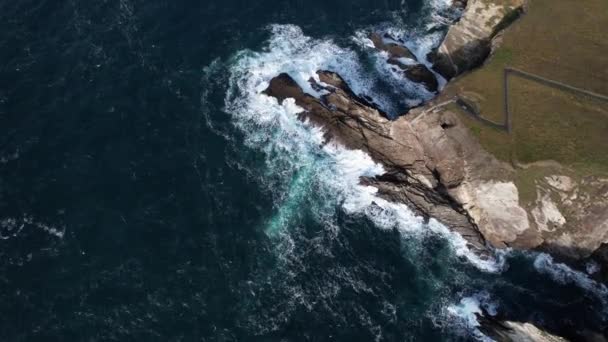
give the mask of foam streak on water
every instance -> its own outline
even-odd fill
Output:
[[[45,223],[36,221],[33,217],[26,215],[22,217],[18,218],[9,217],[0,219],[0,240],[6,240],[17,237],[25,229],[37,229],[57,238],[63,238],[65,233],[65,227],[57,227],[49,225]]]
[[[452,323],[450,327],[458,333],[465,335],[469,334],[479,341],[488,342],[493,340],[486,336],[479,330],[480,324],[477,317],[486,313],[492,315],[496,315],[497,311],[497,304],[492,301],[489,294],[486,292],[480,292],[470,296],[462,298],[459,303],[448,306],[443,314],[444,318],[445,319]]]
[[[608,299],[608,289],[604,284],[598,283],[593,280],[586,274],[582,272],[574,270],[562,263],[555,262],[550,255],[543,253],[539,253],[534,260],[534,268],[540,273],[549,275],[553,280],[564,285],[570,283],[575,285],[598,297],[604,304],[606,306]]]
[[[385,81],[390,83],[392,88],[398,90],[401,96],[406,93],[405,103],[409,106],[415,106],[434,97],[434,93],[430,92],[423,86],[405,79],[399,68],[386,62],[388,58],[387,53],[376,49],[369,37],[372,32],[387,33],[407,47],[415,56],[418,62],[424,64],[434,74],[438,81],[439,91],[446,85],[447,80],[433,70],[432,63],[429,59],[429,54],[440,45],[443,39],[447,25],[451,24],[457,17],[451,9],[452,0],[433,0],[426,3],[424,12],[429,14],[425,18],[425,25],[417,25],[406,24],[399,20],[395,23],[386,23],[357,31],[352,38],[354,42],[367,52],[373,59],[375,68]],[[414,61],[404,61],[406,65]]]

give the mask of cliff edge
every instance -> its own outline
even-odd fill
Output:
[[[388,170],[385,175],[361,181],[379,188],[379,194],[388,200],[405,203],[422,216],[435,218],[463,236],[477,252],[484,255],[489,247],[546,250],[569,260],[587,258],[608,242],[608,178],[592,174],[584,176],[577,175],[570,167],[551,160],[524,165],[516,158],[499,158],[472,129],[469,117],[461,111],[455,96],[471,96],[466,81],[489,68],[483,67],[459,77],[448,85],[437,98],[423,106],[412,110],[395,121],[388,120],[373,104],[355,94],[338,74],[320,69],[316,79],[309,80],[312,87],[327,93],[319,98],[306,94],[288,74],[282,74],[273,79],[265,93],[278,99],[292,98],[306,111],[300,117],[326,129],[326,140],[335,140],[349,148],[363,150]],[[504,29],[524,12],[524,0],[470,0],[466,2],[454,2],[454,6],[465,6],[462,18],[451,27],[436,52],[434,67],[448,77],[457,76],[487,61],[487,57],[496,54]],[[401,42],[387,34],[372,33],[370,39],[376,48],[387,52],[389,58],[386,62],[392,65],[405,57],[415,62],[402,66],[404,77],[433,89],[437,84],[430,79],[433,75]],[[532,170],[548,166],[547,170],[528,177]],[[499,88],[487,87],[490,94],[502,94]],[[515,137],[501,131],[509,142]]]

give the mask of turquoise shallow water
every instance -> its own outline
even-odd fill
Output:
[[[393,116],[415,101],[433,96],[393,77],[364,40],[367,31],[382,28],[402,37],[421,58],[438,42],[452,16],[441,1],[259,1],[254,4],[238,1],[118,1],[80,2],[72,1],[0,1],[0,313],[0,335],[3,341],[337,341],[468,340],[481,339],[472,314],[481,308],[508,318],[532,321],[564,334],[586,328],[603,330],[606,289],[582,274],[565,268],[543,255],[508,254],[495,263],[482,264],[459,246],[459,240],[437,223],[426,224],[403,207],[375,199],[372,189],[358,186],[358,176],[379,174],[382,169],[363,154],[320,144],[319,132],[295,119],[298,109],[290,103],[281,104],[258,94],[270,77],[282,71],[304,80],[319,67],[340,72],[357,92],[371,96]]]

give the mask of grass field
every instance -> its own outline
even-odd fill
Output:
[[[608,96],[608,40],[605,33],[608,26],[608,0],[530,0],[527,13],[505,32],[501,46],[485,66],[457,79],[448,87],[447,92],[461,95],[472,101],[484,117],[496,122],[503,122],[503,68],[509,66]],[[528,80],[510,77],[510,103],[512,111],[513,131],[511,135],[497,129],[485,126],[462,113],[461,117],[484,147],[498,158],[516,164],[525,164],[547,160],[553,160],[571,168],[579,175],[597,174],[608,175],[608,103],[555,89]]]

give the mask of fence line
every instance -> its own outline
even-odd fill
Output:
[[[487,125],[498,129],[505,130],[508,134],[512,134],[512,116],[509,101],[509,75],[516,76],[553,88],[559,89],[568,92],[581,94],[599,100],[608,102],[608,96],[597,93],[560,82],[514,68],[506,67],[503,74],[503,88],[504,118],[504,123],[500,124],[484,118],[465,100],[459,96],[456,97],[456,103],[467,113],[477,120]]]

